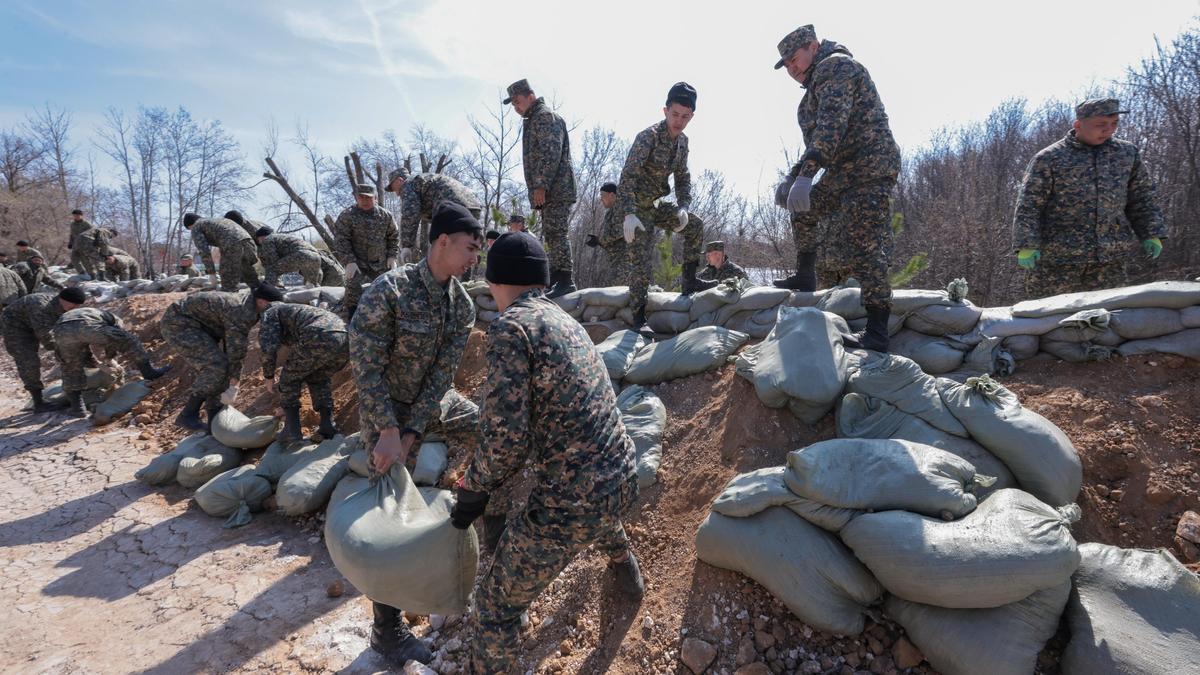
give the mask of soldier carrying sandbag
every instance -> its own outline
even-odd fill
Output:
[[[42,284],[57,289],[63,289],[63,285],[56,281],[50,276],[40,253],[36,253],[27,260],[13,265],[10,269],[20,276],[26,288],[26,293],[35,293]]]
[[[56,295],[41,293],[27,295],[6,307],[0,315],[0,329],[3,333],[5,347],[15,363],[18,375],[32,399],[34,413],[43,413],[65,408],[66,404],[49,403],[43,400],[42,394],[44,386],[41,380],[39,346],[56,353],[56,346],[51,330],[63,314],[84,304],[88,297],[80,288],[66,288]]]

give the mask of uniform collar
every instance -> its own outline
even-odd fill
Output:
[[[448,299],[453,281],[453,277],[448,281],[446,286],[444,287],[436,280],[429,266],[428,257],[421,260],[417,265],[419,275],[425,287],[434,303],[440,305]]]
[[[535,101],[525,113],[523,117],[527,119],[532,117],[535,114],[541,111],[545,106],[544,97],[538,97]]]

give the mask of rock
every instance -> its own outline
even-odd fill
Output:
[[[445,616],[436,614],[431,614],[428,618],[431,630],[438,631],[445,625],[446,620]]]
[[[1145,494],[1145,498],[1148,503],[1158,505],[1164,504],[1172,500],[1175,495],[1168,487],[1160,483],[1155,482],[1148,484]]]
[[[689,637],[683,641],[680,655],[680,659],[694,674],[699,675],[705,671],[715,658],[717,653],[716,649],[708,643],[697,638]]]
[[[443,651],[447,653],[453,653],[462,649],[462,642],[458,637],[449,639],[443,646]]]
[[[852,668],[857,669],[861,663],[861,659],[856,652],[852,652],[845,655],[846,664]]]
[[[822,671],[832,670],[836,664],[832,658],[827,656],[820,659],[820,664]]]
[[[925,659],[922,652],[905,637],[900,637],[892,647],[892,654],[897,668],[903,669],[915,667]]]
[[[799,665],[799,672],[805,675],[815,675],[822,672],[822,668],[819,662],[814,660],[810,660]]]
[[[405,665],[401,673],[404,675],[438,675],[438,672],[433,670],[417,661],[413,660],[409,660]]]
[[[572,653],[573,649],[572,645],[568,639],[563,639],[559,646],[559,653],[564,656],[570,655]]]
[[[149,431],[144,431],[139,434],[138,439],[144,441],[151,440],[152,436]]]
[[[877,658],[872,661],[869,668],[870,672],[876,675],[884,675],[894,668],[892,660],[889,656],[885,655]]]
[[[1178,537],[1194,544],[1200,544],[1200,514],[1194,511],[1187,511],[1182,516],[1177,524],[1176,533]]]
[[[771,669],[762,662],[757,662],[744,665],[738,668],[734,673],[734,675],[771,675],[772,673]]]
[[[327,586],[326,591],[327,598],[337,598],[342,596],[345,591],[345,587],[343,581],[339,580],[335,580]]]
[[[1110,490],[1107,485],[1101,484],[1097,484],[1094,488],[1095,493],[1103,498],[1109,496]]]
[[[736,657],[736,666],[743,666],[751,663],[755,660],[757,653],[753,641],[748,637],[743,637],[739,644]]]
[[[877,657],[882,654],[884,649],[882,644],[874,635],[867,635],[867,644],[869,652]]]
[[[1122,501],[1124,494],[1124,490],[1121,489],[1111,490],[1109,497],[1114,501]]]
[[[776,639],[770,632],[764,631],[756,631],[754,638],[755,645],[759,652],[765,652],[775,645]]]

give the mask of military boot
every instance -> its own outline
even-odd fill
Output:
[[[33,413],[43,413],[52,412],[64,409],[68,407],[69,403],[61,401],[49,402],[43,399],[43,389],[30,389],[29,392],[31,396],[33,404]]]
[[[644,596],[644,583],[636,557],[629,551],[627,560],[616,564],[610,560],[608,566],[615,574],[615,586],[618,591],[632,599],[639,600]]]
[[[165,375],[171,368],[169,364],[161,368],[155,368],[149,360],[147,360],[137,363],[137,367],[144,380],[151,381],[158,379]]]
[[[340,433],[339,429],[335,425],[332,418],[333,412],[332,406],[318,409],[320,417],[318,432],[324,438],[329,440]]]
[[[696,277],[698,263],[693,262],[683,264],[681,284],[681,295],[688,295],[715,287],[720,282],[713,280],[701,280]]]
[[[867,307],[867,324],[861,342],[863,348],[883,353],[888,353],[890,340],[888,332],[888,325],[891,311],[887,308],[873,307]]]
[[[199,396],[193,396],[189,398],[180,414],[176,417],[175,425],[193,431],[204,431],[206,427],[205,423],[200,420],[199,413],[204,402],[204,398]]]
[[[206,404],[205,408],[207,415],[207,421],[205,427],[206,433],[212,434],[212,425],[216,417],[225,406],[219,402],[210,402]]]
[[[399,609],[373,601],[373,622],[369,644],[372,649],[383,656],[397,669],[402,669],[409,660],[415,660],[423,664],[431,663],[433,656],[428,647],[412,633],[407,624],[400,615]]]
[[[551,274],[551,279],[552,285],[547,293],[547,297],[551,299],[562,296],[577,290],[573,280],[572,271],[553,270]]]
[[[289,443],[301,440],[302,436],[302,429],[299,417],[299,407],[286,407],[284,410],[284,427],[277,436],[277,440],[286,445]]]
[[[88,412],[82,398],[82,392],[76,391],[67,393],[69,403],[66,412],[69,417],[76,418],[87,418]]]
[[[817,281],[815,269],[816,252],[797,253],[797,262],[796,273],[784,279],[777,279],[772,282],[775,287],[784,288],[795,291],[812,292],[816,290]]]

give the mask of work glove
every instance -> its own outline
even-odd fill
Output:
[[[633,214],[629,214],[625,216],[623,223],[623,235],[626,242],[632,244],[634,240],[637,230],[645,231],[645,227],[639,218]]]
[[[1163,245],[1159,237],[1154,237],[1142,241],[1142,247],[1148,258],[1153,259],[1157,259],[1160,255],[1163,249]]]
[[[344,269],[346,279],[350,279],[358,275],[358,267],[356,263],[353,262],[346,265]]]
[[[1041,255],[1039,249],[1023,248],[1018,251],[1017,256],[1018,265],[1027,270],[1033,270],[1040,259]]]
[[[775,194],[775,204],[779,207],[784,209],[788,208],[788,197],[791,189],[795,181],[795,177],[789,175],[776,187]]]
[[[585,245],[592,248],[598,247],[600,243],[597,236],[593,234],[589,234],[585,241]]]
[[[209,273],[208,277],[211,284],[215,285],[219,283],[218,275],[215,273]]]
[[[787,209],[793,213],[805,213],[809,211],[811,207],[810,202],[810,195],[812,187],[812,177],[799,176],[794,181],[789,190],[787,198]]]
[[[461,482],[456,488],[457,499],[451,511],[450,516],[452,524],[456,529],[463,530],[467,529],[475,519],[483,515],[490,497],[489,493],[468,490],[462,486]]]
[[[678,225],[673,231],[677,233],[685,229],[689,221],[689,215],[687,209],[680,208],[677,212]]]
[[[405,247],[400,249],[400,262],[403,264],[414,262],[413,257],[413,249],[410,247]]]
[[[238,381],[232,381],[228,388],[221,394],[219,399],[222,404],[231,407],[236,400],[238,392]]]
[[[387,258],[386,262],[388,269],[394,269],[397,264],[397,258],[391,257],[392,258]]]

